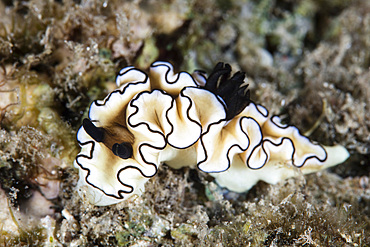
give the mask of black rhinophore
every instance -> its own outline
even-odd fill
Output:
[[[104,128],[100,127],[96,127],[90,119],[86,118],[83,121],[83,127],[88,134],[97,142],[102,142],[104,138]]]
[[[116,143],[112,146],[112,152],[117,156],[123,159],[127,159],[131,157],[132,157],[133,151],[131,144],[127,142],[124,142],[120,144]]]

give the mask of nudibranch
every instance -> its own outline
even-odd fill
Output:
[[[250,100],[244,73],[238,72],[231,76],[231,67],[227,64],[219,63],[208,77],[204,72],[196,71],[192,74],[186,72],[174,73],[172,65],[166,62],[154,62],[147,73],[133,67],[122,68],[116,79],[117,88],[104,99],[94,101],[90,106],[88,118],[84,119],[82,125],[77,134],[77,138],[81,149],[75,160],[75,165],[79,170],[79,188],[94,205],[109,205],[125,200],[133,195],[140,195],[144,190],[144,184],[152,177],[156,175],[159,165],[164,163],[174,168],[197,166],[200,170],[213,176],[219,185],[236,192],[246,192],[260,180],[273,184],[297,174],[299,168],[303,174],[314,172],[341,163],[347,159],[349,154],[345,148],[339,145],[328,147],[313,142],[301,134],[297,128],[282,124],[278,116],[271,116],[263,106],[256,104]]]

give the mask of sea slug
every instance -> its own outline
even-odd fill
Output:
[[[109,94],[105,99],[94,101],[90,106],[89,117],[85,119],[77,134],[77,140],[82,149],[75,159],[75,165],[79,170],[79,181],[78,186],[81,192],[85,191],[88,198],[94,205],[109,205],[125,200],[135,194],[140,195],[144,190],[144,184],[152,177],[156,175],[159,166],[164,163],[174,168],[180,168],[186,166],[195,167],[215,177],[218,184],[236,192],[245,192],[260,180],[273,184],[296,174],[296,170],[300,169],[304,174],[314,172],[341,163],[347,159],[350,153],[340,145],[329,147],[318,144],[303,136],[296,127],[282,124],[278,116],[271,116],[266,109],[250,100],[244,73],[238,72],[231,76],[231,67],[227,64],[219,63],[208,77],[204,72],[196,71],[192,75],[186,72],[174,73],[172,65],[166,62],[154,62],[147,73],[133,67],[122,68],[116,80],[118,88]]]

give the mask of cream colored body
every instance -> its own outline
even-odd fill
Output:
[[[165,163],[174,168],[180,168],[186,166],[195,167],[214,176],[220,185],[237,192],[245,192],[260,180],[273,184],[296,174],[296,170],[300,169],[304,174],[314,172],[341,163],[350,156],[343,146],[325,147],[314,143],[299,133],[295,127],[282,125],[278,117],[272,117],[264,107],[251,103],[239,114],[230,120],[226,120],[225,105],[220,97],[202,88],[206,79],[199,74],[193,76],[184,72],[174,74],[172,65],[162,62],[156,62],[151,67],[148,75],[131,67],[122,70],[117,79],[118,90],[114,91],[103,100],[92,103],[90,108],[89,117],[96,126],[117,131],[122,127],[122,135],[115,135],[114,142],[132,142],[133,154],[131,158],[122,159],[112,153],[108,145],[93,140],[81,126],[77,137],[82,150],[76,159],[75,164],[80,170],[79,186],[82,192],[86,191],[87,198],[96,205],[108,205],[122,201],[135,194],[141,194],[148,179],[156,174],[159,165]]]

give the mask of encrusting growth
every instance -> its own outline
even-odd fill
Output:
[[[157,173],[159,165],[164,163],[174,168],[180,168],[186,166],[197,167],[215,177],[218,184],[236,192],[245,192],[260,180],[273,184],[296,174],[296,169],[300,169],[305,174],[317,171],[341,163],[349,157],[348,150],[339,145],[328,147],[313,142],[299,132],[297,128],[281,124],[278,116],[271,116],[263,106],[256,104],[250,100],[248,86],[244,83],[245,73],[238,72],[231,76],[231,68],[229,64],[218,63],[208,78],[203,72],[196,71],[192,75],[186,72],[174,73],[171,64],[164,62],[154,62],[147,73],[132,67],[122,69],[116,79],[118,89],[113,91],[103,100],[93,101],[89,111],[89,118],[85,119],[77,134],[77,138],[81,149],[75,160],[75,166],[79,168],[79,191],[86,194],[89,200],[95,205],[110,205],[127,199],[136,194],[140,195],[144,190],[144,184]]]

